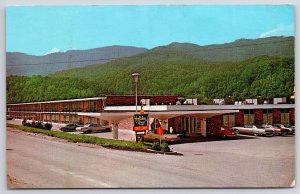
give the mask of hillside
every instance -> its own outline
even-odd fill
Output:
[[[24,53],[14,52],[6,52],[7,75],[24,75],[28,76],[35,75],[47,75],[58,71],[80,67],[84,67],[88,65],[95,64],[102,64],[114,59],[131,56],[142,53],[148,50],[144,48],[140,48],[125,46],[110,46],[108,47],[104,47],[86,50],[72,50],[65,52],[61,52],[49,54],[42,56],[38,56],[28,55]]]
[[[82,69],[72,71],[75,76],[66,77],[61,74],[54,76],[48,76],[44,77],[40,76],[27,77],[11,76],[7,78],[7,103],[38,101],[96,96],[100,96],[112,94],[134,94],[134,86],[131,73],[135,72],[139,72],[141,76],[139,87],[139,94],[150,95],[162,95],[172,94],[198,98],[201,103],[211,103],[211,99],[230,96],[235,100],[240,100],[245,98],[261,96],[265,99],[282,96],[290,97],[294,84],[294,58],[284,58],[263,56],[240,62],[210,63],[178,55],[177,58],[163,59],[152,64],[150,59],[144,61],[139,65],[131,65],[129,60],[121,64],[114,62],[110,62],[102,67],[102,71],[97,71],[97,65],[88,68],[89,73],[81,71]]]
[[[199,59],[210,61],[240,61],[263,55],[273,56],[290,57],[294,57],[294,37],[267,37],[269,38],[249,39],[240,39],[230,43],[215,45],[201,46],[193,44],[187,43],[173,43],[169,45],[165,46],[158,47],[146,53],[152,52],[156,54],[160,54],[162,52],[166,54],[167,53],[170,55],[180,53],[189,55],[195,57]]]
[[[134,93],[134,86],[131,74],[138,71],[141,75],[139,86],[139,94],[150,95],[182,95],[188,97],[197,97],[201,103],[211,103],[213,98],[220,98],[230,96],[235,100],[260,96],[264,99],[269,99],[273,97],[280,97],[284,96],[289,97],[293,89],[295,72],[294,69],[294,52],[293,48],[289,49],[293,43],[293,38],[274,37],[272,38],[258,39],[250,44],[248,40],[239,40],[232,43],[230,48],[222,48],[231,50],[232,44],[240,45],[237,48],[242,49],[250,47],[261,52],[253,51],[259,56],[253,56],[249,58],[250,54],[242,57],[233,52],[227,57],[228,61],[218,61],[221,55],[230,51],[222,52],[218,49],[210,50],[216,55],[210,60],[201,58],[202,51],[197,50],[200,46],[184,43],[175,43],[162,47],[158,47],[144,53],[135,56],[119,59],[102,64],[91,65],[83,68],[77,68],[58,72],[45,77],[39,76],[27,77],[13,76],[7,77],[7,100],[9,103],[16,102],[24,102],[99,96],[116,94],[118,95]],[[212,45],[211,48],[218,48],[222,45]],[[273,49],[263,50],[271,46],[275,47]],[[188,52],[189,48],[196,52]],[[262,41],[266,43],[263,43],[258,44],[258,41]],[[259,46],[260,44],[262,48],[255,48]]]

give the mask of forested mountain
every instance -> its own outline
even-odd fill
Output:
[[[134,86],[131,74],[138,71],[141,74],[139,86],[139,94],[150,95],[182,95],[188,97],[195,97],[199,99],[200,103],[210,104],[213,98],[220,98],[228,96],[232,96],[232,100],[238,100],[260,96],[264,99],[269,99],[275,97],[290,97],[294,84],[294,52],[292,48],[282,57],[283,51],[277,52],[277,56],[273,56],[276,50],[281,50],[281,47],[274,43],[278,47],[269,54],[238,60],[236,56],[231,56],[231,61],[221,61],[217,60],[220,53],[224,53],[217,50],[212,50],[215,54],[214,60],[200,59],[201,52],[186,52],[189,47],[200,47],[196,45],[175,43],[164,47],[158,47],[144,53],[134,56],[108,62],[104,64],[100,64],[58,72],[48,76],[35,76],[29,77],[11,76],[7,78],[7,99],[8,103],[39,101],[85,97],[110,95],[115,94],[134,94]],[[286,40],[292,45],[295,43],[288,38],[277,37],[262,40],[276,40],[280,45],[279,39]],[[172,48],[180,46],[179,45],[186,48],[184,52]],[[241,40],[234,43],[240,43],[245,41]],[[248,46],[239,46],[240,49]],[[263,48],[267,44],[262,44]],[[257,42],[254,47],[258,46]],[[251,47],[254,45],[247,45]]]
[[[62,74],[44,77],[40,76],[27,77],[11,76],[7,78],[7,100],[9,103],[51,100],[108,95],[115,94],[134,94],[133,80],[131,74],[138,71],[141,75],[139,87],[139,94],[156,95],[167,95],[172,94],[198,98],[201,103],[212,103],[211,99],[229,96],[236,100],[260,96],[265,99],[282,96],[290,97],[294,84],[294,58],[284,58],[263,56],[240,62],[236,62],[216,63],[200,61],[186,56],[178,56],[174,59],[163,59],[159,61],[144,60],[140,65],[130,65],[130,59],[121,64],[114,62],[110,62],[102,67],[101,71],[97,70],[97,65],[87,68],[85,73],[82,69],[73,70],[71,75],[79,75],[66,77]]]
[[[294,57],[294,37],[267,37],[269,38],[251,39],[240,39],[230,43],[216,45],[200,46],[194,44],[184,43],[173,43],[169,45],[165,46],[158,47],[150,51],[159,55],[162,51],[165,55],[167,53],[170,55],[179,53],[183,53],[195,57],[199,59],[211,61],[240,61],[258,56],[266,55],[271,56]]]
[[[28,76],[35,75],[48,75],[49,73],[53,73],[57,71],[69,69],[77,67],[82,67],[93,64],[100,64],[105,63],[111,60],[119,58],[126,57],[142,53],[148,50],[144,48],[131,47],[127,46],[110,46],[106,47],[84,50],[72,50],[65,52],[60,52],[49,54],[42,56],[35,56],[17,52],[6,52],[7,75],[24,75]]]

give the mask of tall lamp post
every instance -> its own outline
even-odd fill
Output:
[[[138,73],[134,73],[132,74],[135,84],[135,97],[136,109],[136,113],[137,111],[137,97],[138,83],[139,78],[140,74]]]

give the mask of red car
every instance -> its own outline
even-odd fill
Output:
[[[236,133],[233,131],[231,127],[227,126],[223,126],[219,129],[215,129],[211,131],[211,136],[215,136],[225,138],[232,138],[236,137]]]

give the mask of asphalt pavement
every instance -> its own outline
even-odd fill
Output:
[[[295,136],[281,137],[262,137],[246,139],[202,142],[181,144],[170,146],[173,150],[181,152],[184,156],[165,155],[148,153],[114,150],[86,144],[76,144],[50,137],[23,132],[8,127],[7,134],[7,174],[10,188],[192,188],[207,188],[266,187],[289,187],[294,184],[295,174]]]

